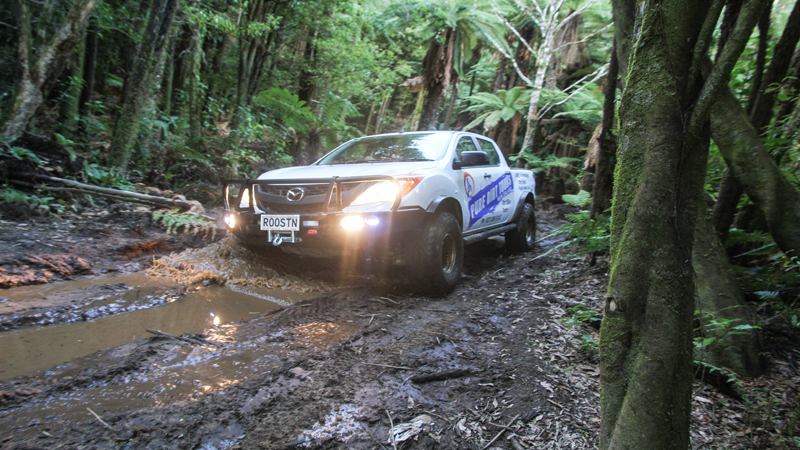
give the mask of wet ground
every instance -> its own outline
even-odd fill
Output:
[[[594,266],[559,249],[552,237],[541,240],[532,254],[507,254],[500,239],[468,246],[462,282],[447,297],[434,299],[413,295],[413,283],[342,268],[336,261],[307,259],[279,253],[255,253],[226,238],[213,242],[189,242],[196,248],[180,251],[143,251],[136,256],[125,253],[137,239],[162,243],[181,238],[161,235],[146,225],[137,230],[112,219],[108,239],[81,254],[58,246],[76,237],[66,231],[61,242],[30,224],[24,234],[31,246],[11,248],[5,267],[25,272],[16,262],[29,255],[75,256],[85,259],[90,275],[64,274],[50,277],[71,280],[0,291],[0,397],[0,449],[45,448],[129,449],[428,448],[447,449],[596,448],[599,418],[597,353],[589,343],[596,330],[568,324],[569,308],[579,304],[598,309],[605,289],[607,266],[602,260]],[[704,386],[699,386],[692,443],[698,448],[712,448],[721,441],[724,448],[746,448],[756,434],[745,407]],[[563,220],[563,210],[546,206],[538,210],[538,234],[543,237]],[[718,427],[708,433],[707,422]],[[16,223],[0,224],[10,230]]]

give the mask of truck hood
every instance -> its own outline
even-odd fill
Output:
[[[372,163],[317,165],[294,167],[279,169],[261,174],[257,179],[322,179],[335,177],[385,176],[399,176],[411,174],[436,167],[442,161],[423,161],[417,162]]]

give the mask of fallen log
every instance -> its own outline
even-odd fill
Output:
[[[98,195],[119,200],[131,201],[172,208],[177,207],[184,211],[191,211],[197,213],[205,212],[199,202],[176,199],[172,199],[133,192],[124,190],[95,186],[61,178],[35,174],[24,174],[25,178],[32,178],[37,180],[57,183],[74,188],[68,192],[75,192]],[[42,186],[43,188],[53,190],[66,188],[56,188],[49,186]]]

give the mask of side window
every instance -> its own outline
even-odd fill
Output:
[[[478,151],[471,137],[467,136],[462,136],[457,143],[456,152],[458,159],[461,160],[461,153],[465,151]]]
[[[477,138],[482,151],[486,152],[489,157],[490,165],[496,166],[500,164],[500,158],[494,146],[490,141],[483,139]]]

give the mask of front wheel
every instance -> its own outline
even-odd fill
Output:
[[[420,235],[416,239],[415,244],[411,246],[411,274],[413,278],[412,282],[425,294],[433,296],[441,296],[451,291],[459,281],[462,272],[464,250],[461,229],[457,220],[454,215],[448,212],[442,212],[435,215],[424,222]]]
[[[527,252],[533,249],[536,238],[536,219],[534,205],[530,203],[524,203],[521,213],[516,222],[517,227],[513,230],[509,231],[505,234],[506,248],[512,252]]]

